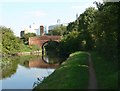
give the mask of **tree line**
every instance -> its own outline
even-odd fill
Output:
[[[97,8],[96,10],[94,7],[90,7],[85,10],[75,21],[69,23],[65,31],[65,29],[61,32],[63,33],[56,33],[62,36],[62,38],[60,42],[60,46],[58,47],[60,55],[68,55],[73,52],[81,50],[84,51],[91,51],[95,50],[95,51],[99,52],[99,54],[103,55],[109,59],[116,60],[117,60],[119,56],[119,52],[120,52],[118,48],[120,45],[119,41],[120,41],[120,20],[119,18],[120,14],[119,9],[120,11],[120,2],[104,2],[102,3],[96,2],[93,3],[96,4]],[[57,30],[56,28],[53,32],[53,35]],[[51,32],[52,34],[52,31]]]
[[[28,50],[32,48],[29,46],[28,45],[28,41],[29,37],[37,36],[33,33],[29,33],[25,34],[24,35],[22,38],[16,37],[11,29],[4,26],[0,26],[0,30],[2,38],[1,36],[1,40],[2,40],[0,43],[0,54],[1,52],[2,56],[6,56],[11,55],[17,52],[23,51],[24,49]],[[38,47],[34,46],[34,50],[35,49]]]
[[[20,51],[21,48],[20,43],[21,45],[21,40],[14,35],[13,31],[9,28],[7,28],[3,26],[1,26],[0,29],[2,36],[2,42],[0,43],[2,46],[1,51],[0,51],[2,54],[3,55],[8,55],[14,52]]]

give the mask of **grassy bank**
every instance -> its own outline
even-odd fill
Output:
[[[100,56],[98,53],[94,52],[90,53],[92,54],[92,59],[94,68],[96,73],[96,77],[98,84],[98,88],[101,89],[117,89],[118,81],[118,75],[117,62],[114,62],[117,60],[108,60],[104,57]]]
[[[42,83],[37,86],[34,90],[39,89],[87,89],[88,87],[89,79],[88,64],[88,55],[84,52],[76,52],[72,54],[71,54],[69,58],[58,68],[55,71],[55,72],[45,79]],[[108,60],[104,57],[95,52],[92,52],[91,55],[93,64],[93,68],[95,69],[96,76],[98,87],[98,89],[118,89],[118,75],[117,62],[114,61],[116,60]]]
[[[84,89],[88,87],[88,81],[89,77],[88,70],[87,62],[88,56],[86,53],[82,52],[76,52],[72,54],[71,54],[69,58],[60,66],[62,67],[60,67],[57,69],[56,69],[54,73],[47,78],[40,84],[33,90],[38,89],[72,89],[76,88],[80,89]]]

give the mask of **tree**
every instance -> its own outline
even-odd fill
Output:
[[[106,56],[111,59],[114,58],[118,57],[117,56],[117,46],[119,38],[118,37],[119,35],[117,34],[120,34],[119,31],[119,21],[120,21],[118,17],[119,17],[120,13],[119,12],[120,7],[119,5],[120,3],[106,2],[102,3],[104,4],[97,4],[98,8],[98,12],[96,13],[96,17],[94,25],[94,29],[96,40],[95,44],[96,48],[99,52],[100,53],[104,54]]]
[[[79,22],[78,29],[79,27],[78,31],[79,31],[81,35],[80,35],[82,40],[86,42],[84,46],[85,46],[85,50],[92,50],[92,49],[94,45],[93,35],[92,37],[93,33],[93,30],[90,28],[92,27],[95,20],[95,15],[97,10],[95,8],[91,7],[90,7],[88,8],[87,8],[85,12],[82,13],[79,17]]]
[[[64,56],[68,56],[69,54],[79,50],[81,49],[81,41],[79,37],[79,32],[77,31],[73,31],[69,33],[70,34],[64,35],[64,36],[61,40],[59,46],[59,51],[60,55]]]
[[[91,29],[92,24],[93,26],[92,22],[93,23],[95,18],[95,14],[97,10],[95,8],[91,7],[89,8],[87,8],[86,11],[81,14],[78,19],[73,22],[69,23],[67,27],[67,31],[63,34],[65,34],[62,38],[61,42],[60,43],[60,47],[59,49],[61,54],[66,55],[68,55],[73,52],[80,50],[85,50],[87,51],[92,49],[94,45],[92,34],[93,31]]]
[[[16,38],[13,32],[10,28],[2,27],[1,25],[0,30],[1,32],[2,30],[2,51],[3,55],[6,54],[11,54],[20,50],[20,40],[19,42],[18,38]]]

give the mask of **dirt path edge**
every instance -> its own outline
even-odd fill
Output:
[[[94,68],[93,67],[92,59],[91,58],[91,54],[90,53],[86,53],[88,54],[88,58],[89,68],[89,82],[88,89],[98,89],[96,77]]]

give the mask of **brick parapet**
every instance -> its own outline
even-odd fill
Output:
[[[30,37],[29,40],[29,45],[38,45],[36,46],[41,47],[44,42],[51,40],[55,41],[59,41],[61,37],[62,36],[42,36],[40,37]]]

